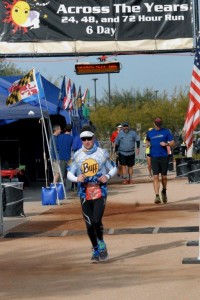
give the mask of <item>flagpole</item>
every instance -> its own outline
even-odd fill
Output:
[[[43,151],[43,155],[44,163],[45,173],[46,187],[48,186],[47,177],[47,171],[48,167],[47,166],[47,162],[45,149],[44,132],[44,127],[45,125],[42,119],[40,120],[42,123],[42,135]]]
[[[194,5],[195,19],[195,32],[197,39],[199,35],[199,6],[198,1],[194,1]]]
[[[3,204],[2,189],[2,182],[1,167],[1,157],[0,160],[0,236],[3,236],[3,227],[4,229],[3,224],[4,226],[3,221]]]
[[[50,149],[48,140],[48,136],[46,128],[44,116],[41,103],[39,94],[38,92],[37,96],[40,109],[41,117],[42,127],[44,130],[46,141],[49,154],[50,153]],[[46,175],[46,171],[45,169],[45,174],[46,186],[47,188],[47,180]],[[47,109],[47,113],[48,119],[50,118],[48,112],[48,107]],[[44,163],[46,167],[46,163],[44,158]],[[52,160],[50,157],[51,163],[52,166]],[[36,78],[36,82],[37,84],[37,80]],[[59,205],[59,201],[58,199],[58,203]],[[41,81],[40,83],[42,85]],[[42,150],[45,151],[45,149]],[[39,87],[38,90],[39,92]],[[44,144],[43,147],[44,149]],[[44,152],[43,155],[44,157]],[[41,80],[41,76],[40,79]],[[43,89],[43,86],[42,87]],[[53,171],[53,168],[52,169]]]
[[[60,163],[59,165],[58,163],[59,173],[63,187],[65,198],[66,200],[67,198],[67,197],[65,189],[64,182],[62,174],[60,167]],[[52,139],[54,150],[54,152],[56,156],[56,160],[58,161],[59,159],[57,154],[56,147],[54,139]],[[53,136],[53,132],[51,124],[50,117],[48,120],[49,125],[50,135]],[[52,167],[52,159],[51,154],[50,147],[48,147],[49,153],[51,164]],[[55,176],[53,166],[52,168],[53,173]]]
[[[54,170],[52,166],[52,159],[51,155],[50,146],[49,144],[47,132],[45,124],[44,124],[44,128],[46,139],[48,149],[49,153],[53,175],[55,175]],[[62,174],[60,167],[60,163],[59,165],[58,163],[59,173],[63,187],[65,197],[67,200],[67,197],[65,189],[64,182]],[[50,132],[51,136],[53,136],[53,132],[50,120],[49,113],[48,115],[48,120]],[[52,139],[54,150],[56,157],[57,162],[59,160],[58,157],[56,149],[56,147],[54,139]],[[44,122],[44,117],[41,105],[40,97],[38,97],[39,101],[40,109],[43,121],[43,124]],[[58,196],[58,191],[57,193],[57,204],[60,205],[59,197]],[[46,104],[47,111],[48,113],[48,108]],[[55,184],[56,189],[57,191],[57,187]],[[40,82],[41,81],[41,77],[40,76]],[[42,82],[39,83],[41,83],[42,86]]]
[[[52,165],[52,159],[50,150],[50,146],[49,145],[47,132],[44,119],[44,116],[41,104],[40,98],[38,95],[38,100],[40,108],[42,119],[44,125],[44,129],[47,145],[49,153],[49,155],[51,162],[51,167]],[[62,174],[60,169],[60,165],[58,164],[59,169],[59,173],[63,186],[63,188],[65,195],[66,196]],[[51,127],[49,114],[48,113],[48,109],[47,105],[46,105],[48,117],[49,124],[50,124],[49,128],[51,129],[51,135],[53,135],[52,127]],[[60,205],[60,202],[58,196],[58,192],[57,194],[57,204]],[[56,147],[53,139],[53,145],[54,149],[56,149]],[[43,86],[41,80],[41,75],[40,78],[40,83],[43,89]],[[52,167],[53,175],[55,175],[54,172],[54,171]],[[55,150],[56,156],[57,154],[57,153]],[[56,158],[58,160],[57,156]],[[57,185],[56,188],[57,190]]]
[[[198,245],[199,249],[198,260],[200,263],[200,199],[199,202],[199,240]]]
[[[189,97],[190,101],[189,103],[184,126],[185,136],[185,140],[188,150],[193,144],[193,133],[195,129],[200,122],[200,97],[198,93],[196,92],[199,88],[200,79],[200,40],[198,37],[195,56],[191,82],[190,86]],[[199,240],[197,241],[199,249],[198,250],[198,257],[192,258],[187,258],[183,259],[183,263],[186,264],[200,264],[200,199],[199,201],[199,234]],[[192,152],[191,155],[192,157]]]

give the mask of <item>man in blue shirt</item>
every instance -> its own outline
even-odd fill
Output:
[[[52,161],[53,177],[54,177],[53,181],[55,185],[58,181],[60,176],[60,172],[58,156],[58,147],[57,149],[58,136],[59,136],[61,132],[61,128],[59,124],[58,126],[57,124],[53,126],[52,131],[53,129],[53,134],[51,138],[50,139],[50,143],[49,141],[50,147],[50,154]]]
[[[118,151],[119,155],[119,162],[122,168],[122,170],[123,184],[132,183],[133,183],[132,179],[133,175],[133,167],[135,163],[135,144],[137,144],[136,152],[137,156],[139,154],[140,146],[140,139],[135,131],[129,129],[129,125],[126,121],[121,125],[123,126],[123,130],[121,130],[115,140],[115,148],[117,153]],[[128,166],[128,170],[129,180],[127,180],[127,168]]]
[[[150,131],[148,131],[146,140],[149,144],[150,146],[150,150],[151,164],[153,173],[154,181],[153,183],[156,196],[155,199],[155,203],[157,204],[161,203],[161,201],[159,193],[160,185],[159,174],[161,174],[161,179],[162,189],[161,193],[162,201],[163,203],[167,203],[167,196],[166,192],[167,186],[167,175],[169,159],[167,149],[168,146],[173,147],[174,145],[174,141],[173,136],[170,131],[169,129],[163,128],[162,127],[162,122],[163,124],[162,118],[158,117],[154,119],[154,124],[155,128]]]
[[[71,158],[71,152],[73,140],[73,138],[71,135],[71,131],[72,127],[71,124],[66,124],[66,126],[64,129],[64,133],[60,134],[57,139],[57,144],[58,154],[60,165],[61,172],[62,174],[63,180],[66,180],[67,170],[68,165]]]

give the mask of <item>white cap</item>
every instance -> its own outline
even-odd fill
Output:
[[[82,133],[81,131],[80,138],[85,137],[93,137],[94,135],[94,133],[90,131],[83,131]]]

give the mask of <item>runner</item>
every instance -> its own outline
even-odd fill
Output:
[[[165,205],[168,201],[167,194],[167,174],[168,170],[169,158],[167,148],[168,146],[173,147],[174,145],[174,139],[169,129],[162,127],[163,121],[161,117],[154,118],[154,126],[155,128],[147,132],[147,136],[146,141],[150,145],[150,149],[151,165],[153,173],[153,183],[155,194],[155,201],[154,199],[155,204],[161,203],[160,195],[159,194],[160,186],[159,173],[161,176],[161,182],[162,188],[161,193],[162,201]]]
[[[91,242],[93,251],[91,261],[95,263],[99,262],[99,260],[104,260],[108,258],[107,248],[103,238],[103,229],[102,218],[104,213],[107,195],[107,181],[117,173],[117,169],[114,163],[109,159],[109,155],[107,151],[96,146],[94,132],[90,126],[84,126],[79,133],[83,144],[82,148],[75,153],[73,160],[67,175],[68,179],[74,182],[78,182],[78,193],[80,197],[80,201],[82,206],[82,211],[86,226],[88,235]]]

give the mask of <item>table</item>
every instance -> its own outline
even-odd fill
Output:
[[[21,170],[19,169],[9,169],[7,170],[2,170],[1,169],[0,174],[2,177],[3,178],[8,177],[11,181],[13,177],[17,177],[18,174],[21,174]]]

